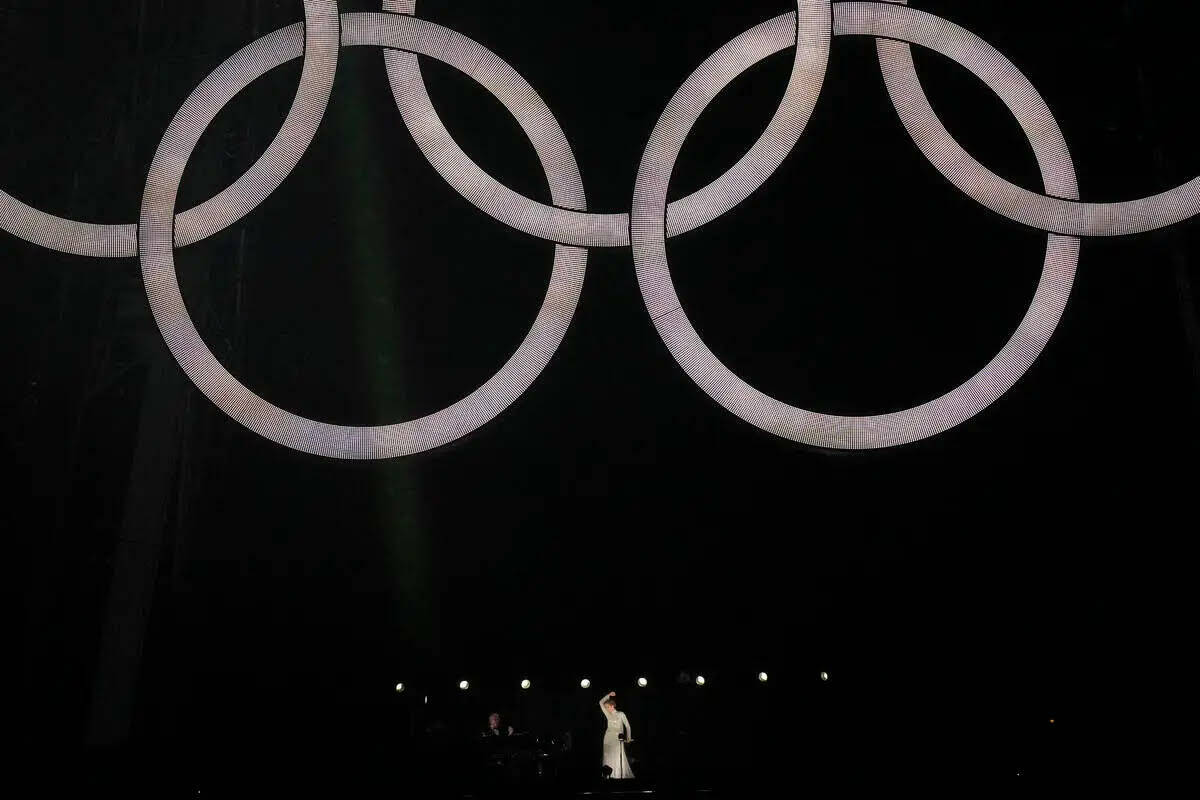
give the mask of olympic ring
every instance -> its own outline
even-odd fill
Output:
[[[1073,164],[1064,137],[1044,99],[1014,65],[981,38],[942,18],[906,7],[905,0],[850,2],[796,0],[796,10],[763,22],[728,42],[699,66],[666,105],[642,156],[630,213],[590,213],[570,143],[546,104],[517,72],[488,49],[459,33],[414,17],[417,0],[383,0],[383,12],[339,14],[335,0],[303,0],[304,21],[270,33],[235,53],[196,87],[169,125],[151,164],[138,224],[102,225],[72,221],[36,210],[0,190],[0,228],[39,246],[96,258],[139,255],[150,308],[169,348],[188,376],[226,414],[262,436],[296,450],[339,458],[387,458],[419,452],[457,439],[503,412],[540,374],[563,339],[582,290],[588,247],[631,245],[635,271],[653,324],[677,362],[710,397],[742,419],[784,438],[824,447],[855,449],[899,445],[943,432],[980,412],[1016,383],[1038,357],[1060,320],[1077,268],[1080,236],[1113,236],[1156,230],[1200,214],[1200,177],[1159,195],[1120,203],[1080,203]],[[758,392],[728,370],[697,336],[674,292],[665,247],[667,238],[699,227],[733,209],[769,178],[800,139],[822,89],[833,35],[873,35],[885,84],[903,124],[931,165],[969,197],[996,213],[1049,234],[1042,276],[1023,321],[1000,352],[975,376],[946,395],[912,409],[869,417],[830,416],[789,406]],[[239,221],[279,187],[309,147],[328,104],[341,46],[381,46],[396,106],[424,156],[447,183],[480,210],[515,229],[556,243],[554,265],[545,300],[526,338],[497,374],[458,403],[421,419],[384,426],[338,426],[303,418],[277,407],[240,384],[212,355],[186,312],[175,274],[173,248],[197,242]],[[1006,103],[1031,142],[1043,177],[1043,194],[1018,187],[985,169],[952,138],[929,104],[912,61],[910,43],[933,49],[969,69]],[[268,71],[303,54],[305,64],[291,108],[277,135],[252,168],[212,199],[176,216],[173,208],[183,171],[204,129],[236,94]],[[551,204],[540,203],[508,189],[477,166],[453,140],[433,106],[421,75],[417,54],[438,58],[476,80],[506,105],[533,144],[551,187]],[[744,157],[709,186],[667,205],[666,195],[675,159],[701,111],[737,76],[764,57],[795,46],[791,78],[773,118]]]
[[[1039,194],[1015,185],[987,169],[964,150],[941,124],[921,86],[908,43],[878,38],[876,46],[887,89],[905,127],[924,155],[942,175],[976,202],[1016,222],[1044,231],[1080,237],[1105,237],[1143,233],[1167,227],[1200,214],[1200,177],[1161,193],[1136,200],[1113,203],[1083,203],[1072,197]],[[870,12],[891,27],[919,24],[961,54],[966,51],[996,51],[973,34],[926,13],[918,17],[892,14],[885,5]],[[882,0],[902,4],[908,0]]]
[[[781,437],[816,446],[841,449],[879,448],[907,443],[939,433],[964,421],[990,405],[1022,376],[1045,347],[1063,312],[1074,278],[1079,252],[1079,239],[1050,234],[1042,276],[1030,308],[1012,337],[988,365],[965,383],[937,399],[904,411],[861,417],[828,415],[796,408],[761,393],[733,374],[705,345],[685,314],[670,277],[663,223],[671,171],[685,139],[703,110],[741,72],[721,72],[706,61],[689,77],[667,105],[651,137],[636,179],[631,224],[633,257],[643,298],[655,326],[676,361],[702,390],[732,413],[760,428]],[[1042,135],[1030,137],[1048,190],[1070,197],[1077,196],[1075,174],[1065,141],[1042,99],[1019,71],[996,51],[956,50],[946,43],[956,39],[944,33],[962,30],[936,17],[901,6],[846,2],[834,5],[834,33],[892,37],[922,44],[957,60],[995,89],[1027,131],[1037,127]]]
[[[248,84],[247,75],[227,75],[219,68],[195,89],[171,122],[151,164],[138,228],[143,277],[154,317],[173,355],[198,388],[229,416],[263,437],[297,450],[342,459],[388,458],[416,453],[451,442],[496,417],[530,386],[556,351],[571,320],[583,286],[587,250],[557,245],[549,288],[535,322],[516,352],[491,379],[454,405],[416,420],[380,426],[343,426],[316,421],[287,412],[252,392],[233,377],[208,349],[189,316],[180,291],[175,270],[171,232],[174,204],[185,167],[203,132],[222,107],[209,99],[210,85],[235,93]],[[382,13],[348,13],[342,15],[342,45],[370,45],[401,49],[437,58],[469,75],[479,72],[493,79],[483,83],[522,123],[540,153],[554,202],[584,207],[583,190],[578,168],[564,135],[549,111],[527,101],[533,90],[514,70],[481,45],[437,24],[407,16]]]
[[[179,215],[176,225],[176,241],[180,246],[196,243],[239,221],[274,192],[308,149],[331,94],[339,49],[339,21],[336,0],[303,0],[305,22],[281,29],[254,42],[226,61],[217,71],[229,75],[254,74],[254,79],[304,52],[305,62],[295,99],[277,135],[255,164],[230,186],[206,202]],[[72,221],[36,210],[0,190],[0,228],[32,243],[61,252],[94,257],[129,257],[137,254],[137,225],[102,225]],[[210,91],[221,92],[220,84],[210,85]]]

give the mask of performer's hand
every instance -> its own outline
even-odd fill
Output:
[[[507,731],[510,736],[514,734],[514,729],[512,726],[508,726]]]

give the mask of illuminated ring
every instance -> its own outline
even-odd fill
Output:
[[[924,155],[945,178],[978,203],[1011,220],[1044,231],[1082,237],[1127,235],[1151,231],[1173,225],[1200,213],[1200,177],[1162,193],[1136,200],[1110,203],[1085,203],[1066,196],[1047,196],[1019,187],[988,170],[958,144],[936,115],[922,87],[913,62],[909,44],[881,38],[877,42],[878,55],[886,86],[903,124]],[[991,63],[998,64],[992,47],[957,25],[922,12],[898,16],[886,5],[864,8],[868,4],[857,3],[853,14],[858,21],[867,13],[877,18],[870,26],[907,31],[911,26],[925,31],[926,38],[935,38],[958,59],[972,53],[987,53]],[[839,14],[835,26],[847,16]],[[886,0],[902,4],[906,0]]]
[[[640,289],[652,321],[674,358],[703,391],[728,410],[761,429],[790,440],[825,448],[860,449],[894,446],[926,438],[960,424],[996,400],[1024,374],[1044,348],[1059,321],[1071,289],[1078,260],[1079,239],[1050,234],[1043,270],[1033,301],[1013,336],[982,370],[960,386],[941,397],[911,409],[873,416],[827,415],[794,407],[763,394],[732,373],[704,344],[683,311],[670,276],[664,225],[667,192],[674,163],[691,128],[713,97],[738,76],[738,72],[718,72],[707,61],[688,78],[667,105],[650,138],[636,178],[631,217],[632,248]],[[900,6],[878,6],[868,3],[839,3],[834,6],[834,32],[907,39],[943,53],[976,74],[1000,96],[1025,129],[1040,132],[1030,138],[1048,191],[1066,197],[1077,197],[1076,177],[1066,144],[1048,108],[1026,78],[1004,57],[992,49],[951,46],[978,42],[974,38],[950,40],[936,34],[946,31],[941,19]]]
[[[387,458],[415,453],[445,444],[472,431],[497,416],[533,383],[559,346],[575,310],[585,277],[586,250],[557,246],[547,294],[532,327],[514,354],[491,379],[454,405],[413,421],[381,426],[342,426],[311,420],[280,409],[243,386],[217,361],[195,328],[181,296],[174,264],[171,230],[174,205],[182,175],[199,138],[222,106],[210,100],[213,87],[227,81],[241,84],[228,87],[235,93],[250,83],[242,77],[217,71],[204,80],[191,94],[169,126],[151,164],[139,222],[139,242],[144,283],[155,319],[171,352],[197,387],[229,416],[265,438],[303,452],[344,459]],[[511,75],[525,85],[498,57],[470,40],[436,24],[406,16],[377,13],[341,15],[343,43],[405,49],[434,57],[467,72],[479,58],[479,69]],[[546,172],[553,199],[564,204],[583,200],[577,169],[569,150],[555,154],[562,167]],[[551,116],[541,124],[558,127]]]
[[[175,241],[178,246],[190,245],[208,237],[239,221],[272,193],[296,165],[311,142],[331,94],[339,50],[339,20],[336,0],[303,0],[305,22],[279,29],[242,49],[213,72],[226,77],[231,83],[210,82],[206,102],[223,107],[240,89],[274,67],[303,54],[304,65],[294,101],[278,133],[262,155],[247,172],[213,198],[179,215],[176,221]],[[138,235],[136,224],[106,225],[69,220],[34,209],[0,190],[0,227],[22,239],[46,248],[77,255],[100,257],[129,257],[137,255]]]
[[[697,192],[670,204],[667,216],[668,235],[674,236],[699,227],[731,210],[761,186],[782,162],[802,134],[811,114],[828,64],[832,17],[829,0],[797,0],[797,11],[784,14],[752,28],[723,47],[712,64],[722,72],[739,72],[770,54],[796,44],[798,30],[804,38],[796,49],[790,80],[777,111],[751,149],[723,175]],[[417,56],[403,52],[385,52],[385,61],[393,95],[413,138],[436,171],[468,201],[502,223],[539,238],[577,246],[627,246],[629,242],[629,214],[588,214],[537,202],[501,184],[472,161],[455,142],[435,110],[422,77]],[[384,10],[415,14],[416,0],[383,0]],[[480,70],[472,76],[493,91],[496,77]],[[541,108],[542,100],[534,93],[524,100]]]

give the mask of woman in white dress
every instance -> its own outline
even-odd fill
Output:
[[[634,776],[624,749],[625,742],[632,741],[631,727],[625,714],[616,709],[615,692],[610,692],[598,702],[607,720],[607,727],[603,742],[603,765],[611,770],[609,777],[616,779],[630,779]],[[624,732],[624,742],[620,735]]]

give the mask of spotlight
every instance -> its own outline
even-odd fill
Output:
[[[520,688],[524,690],[528,690],[531,686],[531,682],[527,679],[523,679],[520,683]]]
[[[829,677],[828,673],[824,671],[823,670],[820,674],[820,679],[823,681],[828,681]]]
[[[405,686],[402,682],[395,684],[395,690],[398,694],[405,690]]]
[[[460,690],[464,690],[464,691],[469,689],[469,682],[465,680],[459,681],[459,686]]]
[[[697,675],[695,679],[696,685],[701,686],[705,685],[705,678],[701,675]]]
[[[637,686],[644,688],[648,685],[648,680],[644,677],[639,677],[637,680]]]
[[[759,681],[764,683],[768,681],[768,676],[766,672],[759,672],[757,677]]]
[[[581,688],[588,689],[591,685],[591,681],[587,678],[583,678],[580,682]]]

